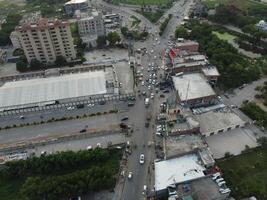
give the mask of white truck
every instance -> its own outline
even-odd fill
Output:
[[[149,98],[145,98],[145,106],[148,107],[150,102],[150,99]]]

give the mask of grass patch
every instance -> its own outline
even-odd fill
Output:
[[[141,22],[141,20],[136,17],[132,15],[131,18],[135,21],[132,22],[131,27],[135,27],[139,25]]]
[[[226,32],[222,33],[216,31],[212,31],[212,34],[216,35],[219,39],[229,42],[233,42],[237,37]]]
[[[156,23],[161,17],[164,13],[163,11],[150,12],[146,11],[141,11],[143,12],[137,11],[144,16],[153,23]]]
[[[120,3],[126,4],[139,5],[165,5],[170,1],[168,0],[113,0],[113,3],[117,4]]]
[[[232,194],[236,199],[240,199],[251,196],[256,196],[257,199],[262,200],[267,199],[267,169],[266,165],[267,155],[267,146],[261,147],[251,150],[247,153],[224,160],[220,160],[217,162],[223,172],[225,180],[226,180],[227,184],[232,190]]]

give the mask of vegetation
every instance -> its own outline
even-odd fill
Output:
[[[233,42],[236,38],[236,36],[232,35],[227,32],[223,32],[223,33],[216,31],[211,32],[216,35],[219,39],[224,40],[229,42]]]
[[[133,30],[131,31],[126,27],[122,27],[121,30],[122,35],[126,38],[130,38],[135,40],[139,40],[146,39],[148,37],[148,33],[147,31],[143,31],[141,32]]]
[[[267,128],[267,113],[254,103],[252,102],[247,102],[249,103],[244,103],[241,108],[242,111],[252,119],[256,121],[258,125],[264,127],[266,130]]]
[[[106,39],[107,37],[107,41],[108,41],[110,46],[114,46],[115,44],[120,42],[121,40],[120,35],[116,32],[110,32],[108,33]]]
[[[168,0],[113,0],[113,3],[117,4],[120,3],[128,4],[139,5],[165,5],[170,1]]]
[[[141,22],[141,20],[136,17],[132,15],[131,17],[134,21],[132,23],[131,27],[137,27]]]
[[[141,14],[153,23],[156,23],[161,17],[164,13],[164,12],[159,10],[154,12],[152,11],[140,11],[142,12],[136,11],[139,12]]]
[[[10,39],[9,38],[10,34],[14,29],[17,24],[18,26],[18,24],[22,17],[20,14],[19,14],[12,13],[8,14],[6,19],[6,23],[2,25],[2,29],[0,31],[0,46],[2,46],[6,45],[10,43]]]
[[[83,43],[78,32],[78,27],[77,23],[72,23],[71,26],[70,26],[73,39],[73,42],[75,46],[76,44],[77,54],[77,58],[83,60],[84,60],[84,53],[86,46],[87,45]]]
[[[160,29],[159,33],[160,37],[164,32],[172,16],[172,14],[170,14],[169,13],[168,18],[165,19],[163,23],[161,23],[160,28],[158,29]]]
[[[0,171],[0,194],[3,199],[27,199],[31,200],[38,199],[57,199],[69,197],[73,195],[81,195],[100,190],[114,187],[119,166],[119,160],[121,156],[121,152],[116,149],[110,149],[110,150],[98,148],[94,150],[86,150],[75,152],[70,151],[57,153],[50,155],[43,155],[40,157],[33,157],[23,160],[8,162],[5,168]]]
[[[262,99],[265,106],[267,106],[267,81],[265,81],[263,85],[264,86],[259,86],[255,89],[257,90],[261,93],[254,96],[257,98],[258,98]],[[266,64],[267,66],[267,63]]]
[[[182,26],[178,26],[175,31],[175,38],[181,38],[188,39],[189,35],[187,29]]]
[[[238,53],[236,49],[229,43],[218,38],[216,35],[212,34],[213,28],[209,25],[205,23],[201,24],[197,21],[192,20],[188,25],[192,31],[190,37],[193,40],[197,40],[200,45],[200,51],[204,52],[208,57],[211,64],[215,65],[218,69],[220,73],[219,85],[225,89],[237,87],[245,83],[253,81],[260,77],[260,70],[258,66],[254,64],[251,60]]]
[[[262,142],[263,146],[255,149],[247,149],[244,154],[237,156],[232,156],[222,160],[217,161],[217,163],[222,170],[223,174],[228,186],[230,187],[232,191],[231,194],[237,199],[242,199],[246,197],[254,196],[258,199],[267,199],[267,178],[266,180],[267,174],[266,162],[267,158],[267,147],[266,142]]]
[[[107,40],[105,35],[101,36],[98,36],[96,41],[97,45],[98,48],[102,48],[105,47],[107,42],[105,41]]]

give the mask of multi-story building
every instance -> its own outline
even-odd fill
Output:
[[[11,42],[14,48],[14,49],[21,48],[22,48],[19,40],[19,36],[17,32],[16,31],[12,31],[14,32],[11,32],[10,37]]]
[[[75,14],[75,11],[79,10],[82,11],[86,11],[89,7],[88,0],[71,0],[67,2],[66,2],[64,6],[65,12],[67,15],[71,16]]]
[[[57,56],[62,56],[69,62],[76,58],[76,54],[73,43],[73,39],[71,33],[70,26],[68,21],[56,20],[50,21],[44,18],[40,18],[37,23],[25,23],[21,25],[16,27],[15,30],[19,37],[19,41],[24,51],[26,57],[29,63],[32,59],[36,59],[43,63],[48,64],[53,64]]]
[[[96,11],[92,11],[90,15],[85,16],[81,16],[81,17],[78,21],[78,29],[80,36],[91,35],[104,35],[105,33],[104,25],[102,15],[101,13]]]
[[[93,11],[89,13],[81,13],[81,14],[78,20],[78,30],[82,40],[84,41],[82,42],[88,45],[86,46],[96,46],[96,41],[98,36],[106,35],[105,34],[105,29],[103,21],[102,14],[101,13],[94,10],[95,11]]]

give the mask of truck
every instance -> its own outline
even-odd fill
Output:
[[[145,106],[148,107],[150,102],[149,98],[145,98]]]

